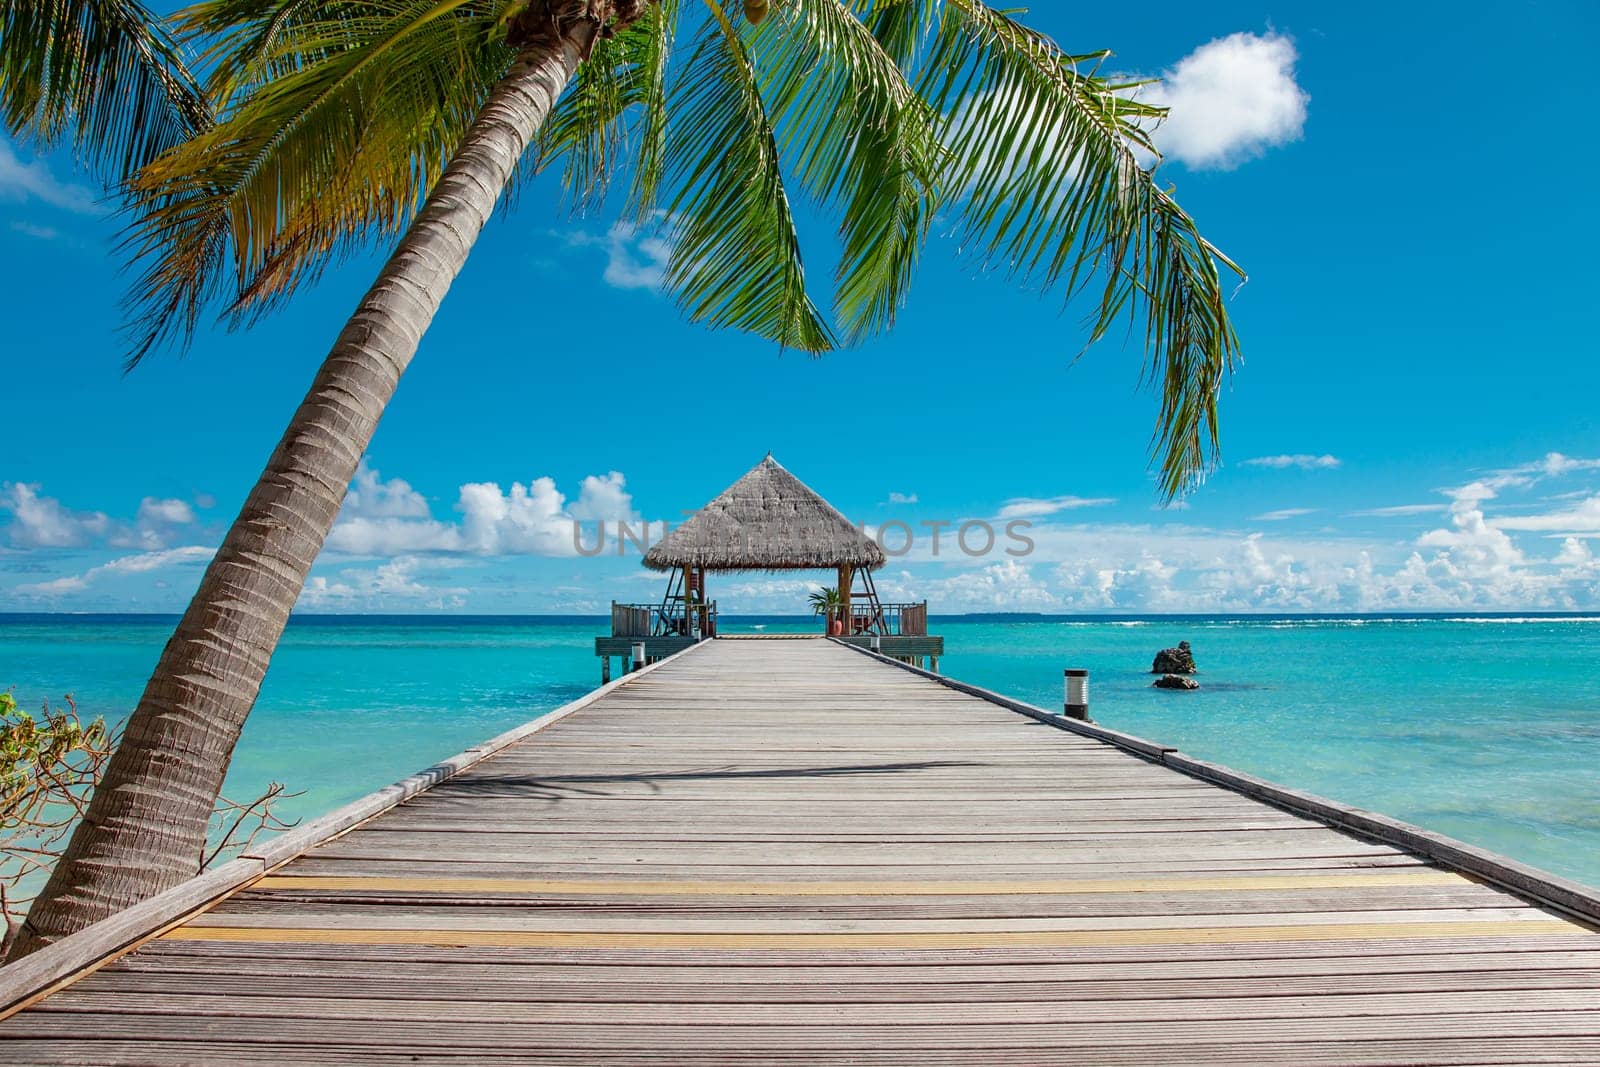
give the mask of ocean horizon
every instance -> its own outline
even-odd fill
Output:
[[[1017,613],[930,616],[930,630],[946,637],[942,673],[1054,710],[1060,706],[1062,668],[1089,668],[1092,717],[1099,722],[1283,784],[1409,821],[1595,886],[1600,880],[1600,698],[1594,694],[1588,657],[1600,641],[1600,616],[1592,612],[1442,612],[1050,615]],[[290,818],[311,818],[577,698],[600,684],[592,641],[609,619],[598,615],[298,614],[292,618],[230,768],[226,793],[251,800],[274,780],[298,793],[280,809]],[[25,709],[72,694],[82,714],[119,721],[135,703],[177,616],[168,614],[0,613],[0,690],[11,689]],[[1200,669],[1198,692],[1151,689],[1151,657],[1182,639],[1191,641]],[[721,617],[721,633],[821,630],[809,616],[732,614]]]

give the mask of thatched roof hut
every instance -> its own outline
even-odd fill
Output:
[[[880,545],[769,456],[649,550],[644,559],[649,568],[665,571],[683,568],[720,572],[845,568],[869,570],[882,566],[887,559]]]

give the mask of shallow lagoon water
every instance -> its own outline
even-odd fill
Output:
[[[1531,616],[1277,617],[1060,618],[936,618],[930,627],[946,637],[945,673],[1054,709],[1061,703],[1062,667],[1091,669],[1091,712],[1098,721],[1279,782],[1404,819],[1600,886],[1600,704],[1591,657],[1600,644],[1600,618]],[[290,625],[230,770],[228,792],[251,799],[272,779],[305,793],[285,806],[290,816],[314,816],[581,695],[599,682],[591,643],[603,620],[570,618],[298,617]],[[0,679],[27,707],[71,691],[85,713],[119,719],[132,706],[174,623],[172,618],[115,616],[0,616]],[[1201,669],[1198,692],[1154,691],[1147,672],[1156,649],[1189,639]],[[749,617],[724,621],[726,631],[812,629],[812,620]]]

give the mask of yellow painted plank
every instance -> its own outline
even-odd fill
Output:
[[[879,881],[752,882],[600,880],[558,880],[498,878],[429,878],[330,876],[281,874],[264,877],[250,887],[259,890],[329,890],[444,894],[511,893],[530,895],[559,894],[607,896],[652,895],[685,896],[926,896],[1049,894],[1059,895],[1161,892],[1254,891],[1410,886],[1472,885],[1470,880],[1451,871],[1419,870],[1365,875],[1271,875],[1012,881],[883,882]]]
[[[894,949],[1100,946],[1538,936],[1587,934],[1586,928],[1561,920],[1390,923],[1386,924],[1310,924],[1299,926],[1167,928],[1015,932],[766,934],[748,933],[706,934],[398,929],[328,929],[183,926],[162,935],[165,940],[479,947],[717,949]]]

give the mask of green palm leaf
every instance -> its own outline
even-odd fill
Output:
[[[1201,236],[1192,220],[1139,162],[1138,150],[1154,155],[1147,130],[1164,112],[1129,98],[1130,86],[1082,70],[1105,56],[1068,56],[1048,39],[977,0],[947,0],[919,71],[919,89],[944,117],[942,139],[950,153],[945,181],[958,192],[960,222],[982,259],[1007,267],[1016,277],[1077,296],[1096,275],[1102,284],[1098,303],[1091,315],[1089,344],[1102,339],[1119,318],[1145,327],[1146,378],[1159,393],[1161,410],[1152,445],[1162,493],[1169,498],[1192,486],[1216,462],[1218,394],[1239,350],[1226,310],[1218,265],[1238,269]]]
[[[733,327],[802,351],[821,352],[836,347],[832,330],[807,293],[799,239],[779,163],[779,148],[752,60],[741,36],[714,0],[708,0],[717,17],[706,24],[668,95],[674,121],[667,133],[664,172],[676,191],[667,210],[677,235],[665,280],[691,319],[715,327]]]
[[[482,0],[403,0],[326,4],[292,0],[284,5],[255,4],[256,23],[233,40],[233,50],[213,52],[212,90],[225,98],[226,111],[217,126],[168,153],[141,173],[139,185],[146,198],[129,234],[128,249],[145,266],[135,283],[132,302],[139,333],[131,363],[164,340],[193,333],[208,303],[221,298],[236,319],[271,310],[341,257],[404,231],[475,114],[478,103],[509,63],[513,53],[491,33],[498,10]],[[204,6],[183,15],[188,27],[209,26],[216,13]]]
[[[658,0],[636,21],[614,36],[601,39],[543,129],[535,167],[563,159],[563,184],[580,207],[598,200],[616,172],[633,165],[635,214],[642,220],[650,216],[660,182],[666,123],[666,77],[678,16],[678,0]]]
[[[7,132],[45,147],[68,143],[80,158],[111,184],[120,184],[142,165],[210,124],[210,111],[187,68],[185,53],[159,18],[137,0],[0,0],[0,117]]]
[[[780,147],[801,184],[819,204],[842,211],[835,307],[851,342],[889,327],[908,290],[916,261],[936,207],[940,148],[935,138],[935,113],[909,86],[902,71],[858,17],[839,0],[794,0],[783,16],[769,19],[754,37],[753,53],[761,69],[762,94],[777,122]]]

